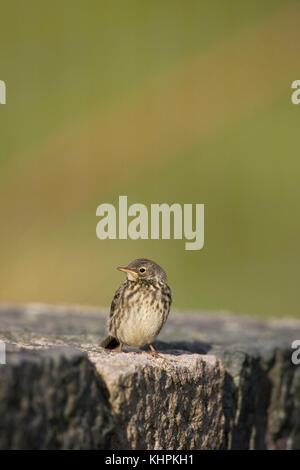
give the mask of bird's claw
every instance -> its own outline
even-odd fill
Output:
[[[142,354],[150,355],[154,358],[160,358],[159,354],[157,352],[151,351],[142,351]]]

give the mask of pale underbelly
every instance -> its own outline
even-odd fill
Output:
[[[164,322],[163,316],[160,311],[155,311],[152,309],[146,309],[143,311],[139,310],[138,312],[131,311],[124,314],[118,330],[118,339],[125,344],[134,347],[140,347],[147,344],[151,344],[155,339],[159,332]]]

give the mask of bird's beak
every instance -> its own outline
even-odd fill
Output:
[[[125,267],[117,267],[117,269],[123,272],[132,274],[137,275],[137,272],[129,268]]]

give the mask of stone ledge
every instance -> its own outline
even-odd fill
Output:
[[[222,313],[171,315],[156,344],[162,358],[156,360],[144,354],[120,354],[108,352],[97,346],[105,334],[107,312],[88,307],[52,306],[35,304],[23,306],[4,305],[0,306],[0,337],[7,345],[7,365],[0,366],[0,448],[167,449],[193,449],[300,448],[300,367],[291,363],[291,341],[300,338],[300,321],[259,320]]]
[[[85,355],[68,347],[57,348],[36,351],[32,349],[13,352],[11,347],[7,354],[7,365],[0,365],[0,449],[40,449],[109,448],[113,425],[105,384]]]

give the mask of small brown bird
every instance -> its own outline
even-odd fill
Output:
[[[111,305],[109,324],[109,330],[110,336],[103,341],[101,345],[108,349],[113,349],[119,345],[119,352],[121,352],[123,344],[134,347],[139,347],[149,344],[153,357],[158,357],[152,343],[158,335],[168,316],[172,300],[171,291],[167,283],[167,276],[165,272],[158,264],[148,259],[141,258],[133,261],[126,267],[122,267],[116,268],[127,274],[127,278],[120,286],[116,292]]]

